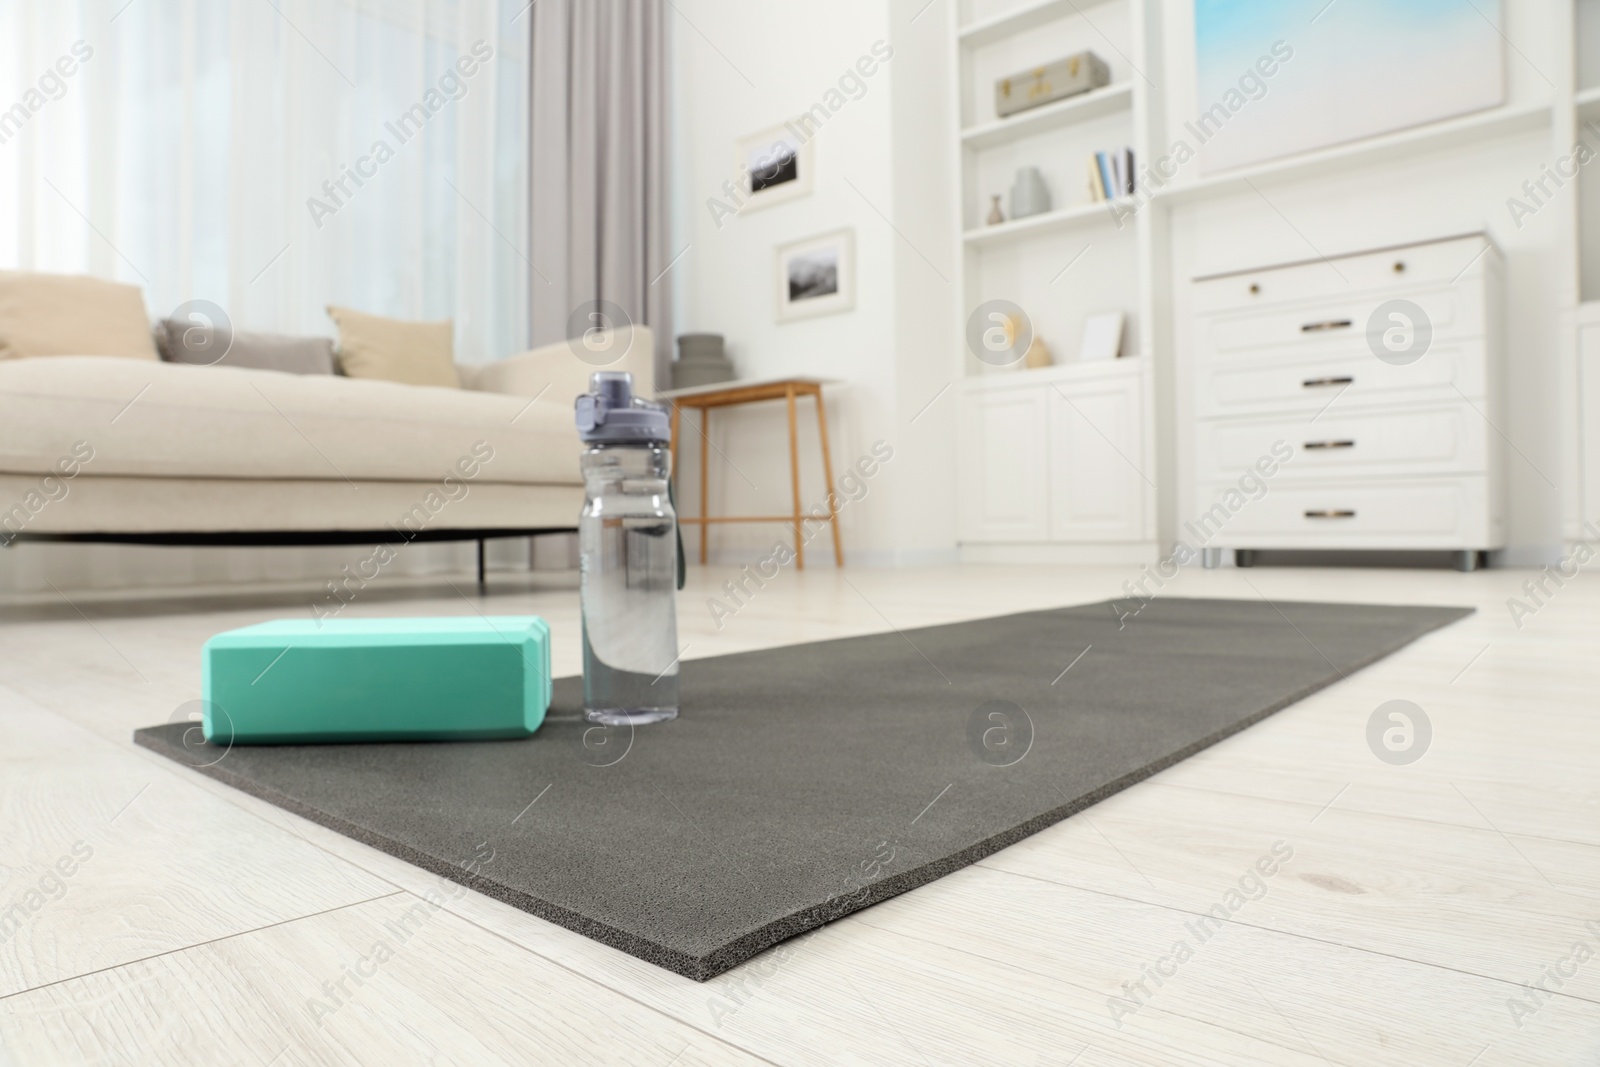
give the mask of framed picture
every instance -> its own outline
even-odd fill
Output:
[[[1400,130],[1502,105],[1507,91],[1502,0],[1472,0],[1462,3],[1439,0],[1342,0],[1336,5],[1286,3],[1282,0],[1194,0],[1198,113],[1182,127],[1182,139],[1199,148],[1201,171],[1215,173]]]
[[[779,323],[852,310],[855,305],[855,253],[853,229],[847,228],[778,247],[776,252],[775,275],[776,316]]]
[[[741,139],[736,144],[735,172],[742,175],[748,171],[747,185],[748,196],[740,211],[754,210],[807,195],[812,191],[814,178],[812,139],[799,137],[791,123],[768,129]]]
[[[1094,361],[1115,359],[1121,356],[1124,327],[1124,317],[1122,312],[1111,312],[1088,316],[1085,321],[1077,361]]]

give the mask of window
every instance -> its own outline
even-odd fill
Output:
[[[151,318],[165,317],[186,300],[205,299],[223,306],[236,329],[331,335],[324,309],[330,302],[396,318],[454,319],[458,360],[494,359],[527,347],[527,313],[527,0],[455,3],[450,0],[144,0],[90,4],[0,0],[0,268],[87,273],[141,285]]]

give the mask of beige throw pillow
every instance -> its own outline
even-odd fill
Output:
[[[0,271],[0,359],[77,355],[111,356],[155,361],[159,359],[139,288],[86,276],[26,272]]]
[[[339,329],[339,363],[347,377],[374,379],[417,385],[459,388],[460,384],[453,361],[453,322],[412,322],[376,316],[331,305],[327,310]]]

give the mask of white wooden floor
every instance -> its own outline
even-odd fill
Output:
[[[1505,606],[1528,572],[1260,570],[1183,573],[1167,595],[1473,604],[1480,612],[1156,777],[972,867],[840,921],[706,984],[695,983],[464,890],[133,747],[129,735],[199,697],[199,645],[214,631],[305,611],[303,593],[169,601],[57,598],[5,605],[0,626],[0,925],[0,992],[0,1063],[318,1064],[322,1063],[933,1064],[1439,1064],[1447,1067],[1600,1063],[1600,582],[1581,575],[1517,630]],[[728,574],[696,570],[679,609],[688,658],[1117,596],[1131,568],[969,568],[786,573],[717,630],[704,602]],[[553,624],[558,672],[577,671],[577,604],[569,577],[503,577],[502,591],[480,602],[466,581],[367,594],[348,614],[542,613]],[[1428,754],[1408,767],[1380,762],[1365,740],[1369,715],[1391,698],[1416,702],[1434,727]],[[389,921],[430,893],[459,894],[387,959],[370,957]],[[1204,943],[1191,926],[1242,882],[1256,895]],[[1277,843],[1293,855],[1257,884],[1246,877]]]

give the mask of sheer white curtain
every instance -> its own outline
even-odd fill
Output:
[[[330,302],[399,318],[455,319],[458,360],[495,359],[528,346],[527,0],[0,0],[0,268],[89,273],[141,285],[153,320],[194,298],[221,304],[237,329],[332,335],[324,309]]]

